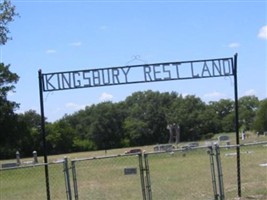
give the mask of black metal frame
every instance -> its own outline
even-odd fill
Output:
[[[74,89],[106,86],[119,85],[153,82],[176,80],[196,79],[203,78],[234,76],[233,58],[220,58],[218,59],[197,60],[191,61],[169,62],[137,65],[133,65],[117,67],[88,69],[84,70],[68,71],[49,73],[41,73],[40,75],[42,79],[42,89],[44,92]],[[183,67],[189,67],[190,71],[186,73],[180,70]],[[134,74],[142,72],[143,76],[138,77]],[[195,71],[200,68],[201,73]]]
[[[38,70],[40,99],[41,121],[41,131],[43,143],[43,151],[45,166],[46,187],[47,195],[47,200],[50,200],[49,178],[47,156],[48,156],[46,144],[45,119],[44,110],[43,92],[58,91],[63,90],[85,88],[129,84],[177,80],[194,79],[219,77],[234,76],[235,115],[235,131],[236,129],[237,174],[238,196],[241,197],[240,157],[239,138],[239,127],[238,104],[237,70],[237,53],[234,57],[213,59],[199,60],[175,62],[156,63],[152,64],[134,65],[118,67],[104,68],[59,72],[43,74],[41,70]],[[139,80],[128,74],[134,70],[137,72],[141,70],[143,73],[143,77]],[[187,65],[191,68],[191,73],[181,74],[179,68],[183,65]],[[194,73],[196,68],[202,67],[202,73]],[[212,68],[208,68],[210,63],[211,63]]]

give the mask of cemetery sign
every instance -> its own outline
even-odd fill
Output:
[[[206,78],[219,77],[234,76],[235,115],[235,122],[237,161],[237,174],[238,196],[241,197],[240,160],[239,135],[238,129],[239,125],[238,108],[237,68],[237,54],[232,58],[224,58],[200,60],[171,62],[123,66],[104,68],[98,68],[72,71],[45,73],[43,73],[40,69],[38,73],[39,81],[40,105],[41,115],[41,130],[43,143],[44,157],[44,162],[47,163],[47,155],[44,111],[43,92],[48,92],[73,89],[86,88],[117,85],[154,82],[164,81]],[[45,165],[46,188],[47,192],[47,199],[50,200],[48,165]],[[125,174],[135,173],[135,170],[131,169],[126,169]]]
[[[147,64],[126,66],[106,68],[101,68],[81,70],[50,73],[42,74],[42,87],[44,92],[48,91],[52,91],[72,89],[106,86],[126,84],[139,83],[163,81],[177,80],[190,79],[229,76],[233,75],[234,70],[233,67],[233,58],[223,58],[221,59],[199,60],[194,61],[174,62],[163,63]]]

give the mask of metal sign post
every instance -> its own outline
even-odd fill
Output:
[[[237,179],[238,193],[238,197],[241,197],[241,177],[240,160],[240,154],[239,137],[239,116],[238,109],[239,111],[238,100],[238,92],[237,75],[237,54],[235,54],[233,62],[234,87],[235,105],[235,123],[236,139],[236,143],[237,163]]]
[[[43,93],[43,88],[42,71],[40,70],[38,71],[39,83],[40,101],[41,120],[41,131],[43,146],[43,151],[45,167],[45,176],[46,186],[47,200],[50,200],[50,195],[49,178],[48,164],[47,155],[46,137],[45,126],[45,119],[44,110]]]

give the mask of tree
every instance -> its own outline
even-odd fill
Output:
[[[257,97],[255,96],[244,96],[239,99],[239,116],[240,124],[244,130],[251,130],[256,114],[256,112],[259,106],[259,101]]]
[[[20,137],[23,142],[23,146],[21,148],[23,154],[28,156],[32,154],[33,151],[41,152],[41,143],[40,126],[41,116],[34,110],[30,110],[18,115],[18,122],[21,124]]]
[[[11,32],[10,31],[8,27],[8,24],[13,21],[14,21],[15,16],[19,16],[18,15],[15,11],[15,6],[11,4],[11,1],[5,0],[0,4],[0,45],[5,45],[8,40],[12,38],[7,35]]]
[[[263,132],[267,131],[267,99],[263,99],[265,100],[260,101],[260,105],[258,110],[257,111],[255,120],[253,126],[256,131]]]
[[[9,102],[7,99],[7,94],[15,89],[14,83],[15,84],[19,80],[19,76],[15,73],[13,73],[9,70],[10,66],[11,65],[4,65],[4,63],[0,63],[0,99],[1,113],[7,113],[7,114],[13,111],[19,105],[14,102]],[[10,31],[9,32],[8,25],[9,23],[14,20],[14,17],[18,14],[16,13],[15,12],[15,6],[12,5],[10,1],[4,0],[0,5],[0,45],[2,45],[6,44],[7,40],[11,39],[8,35]]]
[[[181,133],[181,140],[183,141],[200,139],[204,133],[202,127],[203,129],[204,122],[202,118],[202,114],[205,110],[206,106],[204,102],[202,102],[200,98],[196,97],[193,95],[187,95],[189,96],[182,97],[182,96],[178,97],[172,105],[171,110],[174,114],[175,114],[173,119],[174,123],[176,123],[180,125]]]
[[[172,94],[155,92],[149,90],[144,92],[136,92],[126,99],[125,104],[128,111],[127,116],[124,122],[124,129],[126,137],[130,140],[131,145],[140,145],[160,143],[166,143],[168,140],[167,119],[171,119],[171,114],[168,110],[177,96],[177,94],[173,93]]]
[[[12,152],[17,149],[17,145],[16,141],[18,141],[17,137],[19,136],[19,125],[17,122],[17,117],[14,111],[20,106],[15,102],[10,101],[6,98],[9,92],[13,92],[15,88],[14,84],[19,80],[19,76],[17,74],[10,71],[10,65],[5,65],[4,63],[0,63],[0,131],[1,129],[0,136],[0,154],[4,157],[9,157],[16,152]],[[15,6],[12,5],[10,1],[4,0],[0,5],[0,45],[4,45],[10,38],[8,35],[9,33],[8,24],[15,19],[13,18],[17,15],[15,12]]]
[[[75,137],[73,128],[70,125],[64,118],[60,120],[53,123],[54,124],[50,123],[46,124],[47,141],[48,151],[53,154],[67,153],[72,152],[72,150],[74,139]]]
[[[91,125],[90,126],[90,133],[89,137],[94,143],[98,149],[108,149],[122,147],[122,143],[124,136],[122,128],[122,124],[124,116],[122,111],[120,108],[121,105],[118,103],[107,102],[103,102],[94,107],[94,110],[92,114],[93,120]]]
[[[220,121],[220,124],[218,124],[219,126],[217,127],[219,132],[231,132],[235,130],[235,125],[234,105],[234,101],[233,101],[229,99],[222,99],[217,102],[210,102],[209,105],[210,107],[213,111],[213,113],[216,113],[216,118],[217,122]]]
[[[3,63],[0,63],[0,131],[0,155],[5,156],[3,157],[8,157],[12,155],[12,153],[14,154],[17,149],[16,144],[17,146],[16,141],[17,141],[19,136],[18,129],[19,131],[17,117],[15,113],[14,114],[14,110],[18,108],[19,105],[15,102],[9,101],[7,97],[8,92],[12,92],[15,88],[13,84],[17,82],[19,78],[17,74],[10,72],[9,67],[11,66],[7,65],[6,67]]]

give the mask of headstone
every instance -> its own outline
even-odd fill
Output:
[[[159,146],[154,146],[153,150],[154,148],[154,151],[159,151]]]
[[[222,135],[218,137],[218,140],[221,141],[229,141],[230,140],[229,136],[223,135]]]
[[[156,146],[154,146],[154,151],[158,152],[159,151],[164,151],[168,152],[173,151],[173,147],[174,149],[173,145],[169,144],[160,144]]]
[[[229,149],[230,141],[230,137],[226,135],[222,135],[218,137],[218,143],[225,142],[225,144],[227,147],[227,149]]]
[[[137,174],[137,168],[131,167],[133,168],[124,168],[124,175],[133,175]]]
[[[245,140],[246,139],[246,135],[244,131],[242,133],[242,140]]]
[[[33,162],[34,164],[38,163],[37,152],[35,151],[33,151]]]
[[[191,148],[198,147],[199,145],[199,143],[197,142],[193,142],[191,143],[190,143],[187,145]]]
[[[17,163],[15,164],[20,165],[21,163],[20,159],[20,155],[19,151],[16,151],[16,161]]]
[[[18,166],[17,163],[3,163],[2,166],[2,168],[8,168],[17,167]]]

